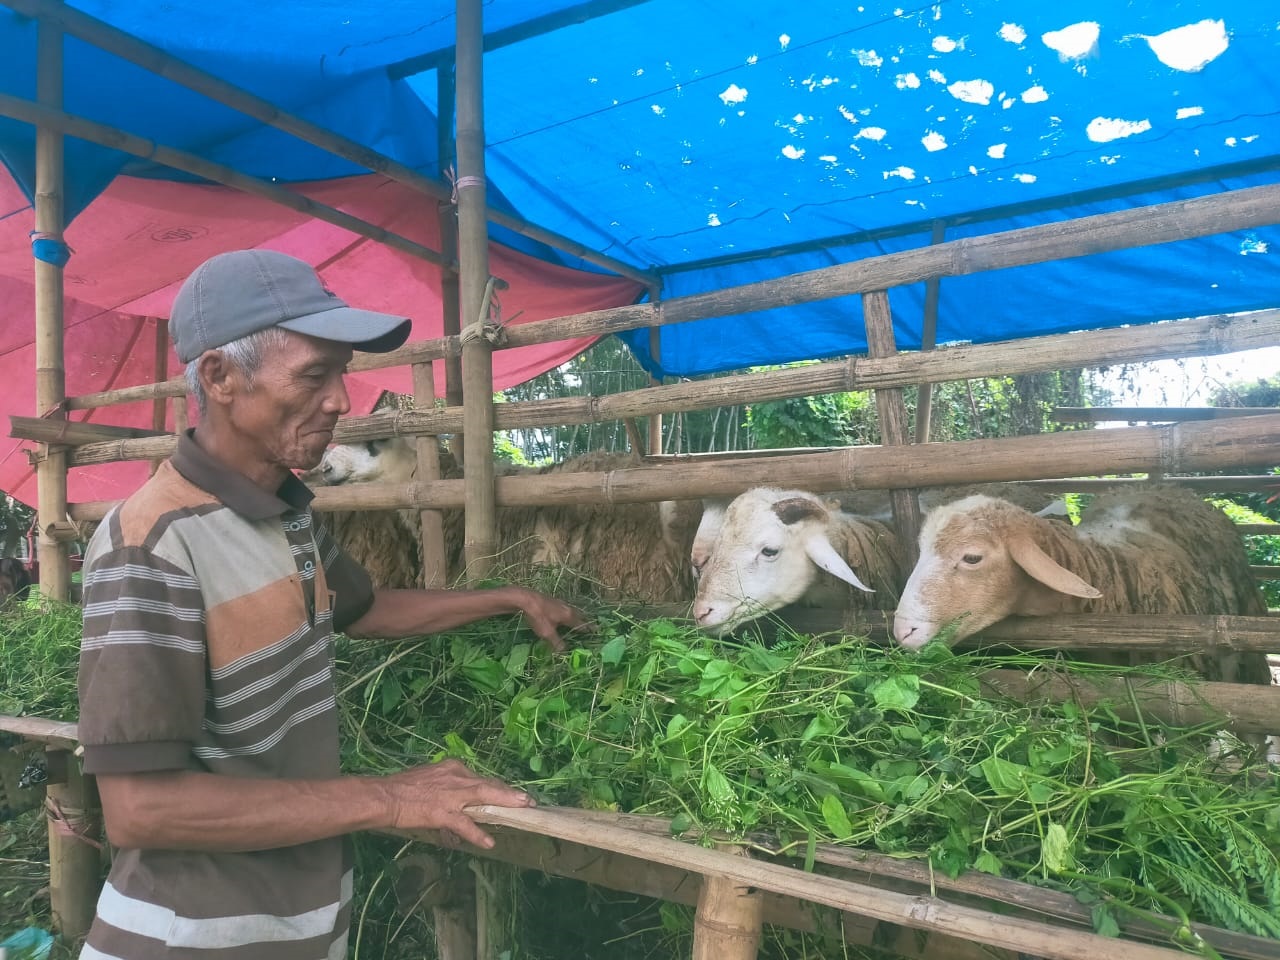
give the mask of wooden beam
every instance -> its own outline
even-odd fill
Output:
[[[128,61],[318,147],[437,199],[448,200],[450,189],[381,153],[283,110],[273,104],[74,8],[64,6],[59,0],[0,0],[2,4],[26,16],[43,18],[67,32]],[[655,281],[654,275],[591,249],[571,239],[534,225],[518,216],[487,208],[484,215],[492,222],[646,285]]]
[[[36,415],[53,421],[65,420],[65,380],[64,263],[34,258],[35,396]],[[50,532],[67,519],[67,459],[64,451],[46,448],[37,464],[38,554],[41,566],[40,594],[62,602],[69,599],[71,581],[67,545]],[[34,241],[58,245],[64,244],[64,139],[58,127],[44,124],[37,127],[35,148]],[[63,34],[56,26],[42,22],[37,31],[36,92],[40,111],[57,113],[63,103]]]
[[[766,891],[800,898],[814,903],[921,930],[935,931],[961,939],[1029,953],[1050,960],[1114,960],[1118,945],[1116,939],[949,903],[935,896],[904,894],[829,876],[818,876],[793,867],[741,857],[664,837],[647,835],[610,824],[581,820],[573,811],[552,807],[518,809],[485,806],[467,809],[478,822],[517,829],[637,857]],[[1124,941],[1125,960],[1174,960],[1185,955],[1172,949]]]
[[[780,370],[707,379],[595,398],[568,398],[502,407],[574,411],[580,422],[647,415],[655,409],[688,410],[817,394],[1001,376],[1195,356],[1208,356],[1273,346],[1280,338],[1280,308],[1241,315],[1219,315],[1118,329],[1045,336],[990,344],[943,347],[935,351],[902,353],[880,359],[856,358]],[[357,355],[351,366],[353,372],[461,356],[456,337],[415,343],[386,354]],[[82,409],[186,393],[183,379],[174,378],[161,385],[143,385],[69,398],[67,409]],[[591,399],[603,406],[598,410],[589,403]]]
[[[736,461],[711,461],[672,470],[668,464],[629,467],[609,472],[497,477],[497,502],[505,506],[638,502],[735,495],[753,487],[772,485],[781,474],[795,487],[817,491],[893,488],[907,482],[920,486],[1016,481],[1088,471],[1144,472],[1158,468],[1175,468],[1177,472],[1268,465],[1280,461],[1280,415],[1211,423],[1140,427],[892,447],[849,447],[821,453]],[[317,510],[352,509],[456,508],[464,505],[462,480],[405,483],[374,483],[318,489],[314,504]],[[70,513],[75,521],[99,519],[110,504],[76,504]],[[1224,486],[1221,478],[1205,478],[1209,490]],[[112,448],[156,441],[117,441]],[[1248,478],[1254,488],[1273,478]],[[1086,481],[1053,482],[1071,489]]]
[[[26,739],[43,743],[62,749],[74,749],[78,744],[78,724],[27,716],[23,717],[0,715],[0,731],[16,734]]]
[[[72,446],[126,439],[135,439],[151,437],[174,437],[163,430],[127,427],[68,420],[10,415],[10,437],[62,446]]]
[[[1054,407],[1051,413],[1052,419],[1063,423],[1138,422],[1180,422],[1206,420],[1276,413],[1280,413],[1280,407]]]
[[[98,123],[7,94],[0,94],[0,115],[12,118],[105,146],[244,191],[379,242],[415,257],[439,265],[445,265],[441,255],[428,247],[374,224],[264,180],[244,174],[193,154],[167,147],[107,125]]]
[[[935,350],[940,297],[940,277],[932,277],[926,281],[921,330],[921,351]],[[915,443],[930,442],[933,383],[919,383],[915,419]],[[944,241],[946,222],[942,220],[937,220],[932,224],[930,242],[935,245]]]

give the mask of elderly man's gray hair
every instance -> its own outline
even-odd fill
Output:
[[[269,327],[233,341],[216,348],[232,366],[239,369],[251,389],[254,383],[255,376],[260,369],[267,352],[285,343],[289,333],[280,327]],[[188,390],[195,400],[199,412],[202,417],[206,414],[208,400],[199,376],[198,357],[186,365],[184,375]]]

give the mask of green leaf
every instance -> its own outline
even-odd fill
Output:
[[[893,709],[907,711],[913,709],[919,700],[919,677],[908,674],[891,677],[872,685],[868,691],[874,698],[878,708],[882,710]]]
[[[1094,905],[1091,911],[1091,919],[1094,930],[1098,935],[1106,937],[1118,937],[1121,931],[1113,911],[1107,904],[1099,903]]]
[[[1050,823],[1041,844],[1041,852],[1044,863],[1049,870],[1056,873],[1072,869],[1075,863],[1072,853],[1072,847],[1065,829],[1060,823]]]
[[[828,737],[838,732],[841,726],[836,720],[824,711],[814,716],[807,726],[801,737],[801,742],[806,743],[818,736]]]
[[[531,771],[536,774],[540,774],[544,767],[544,762],[542,756],[539,754],[532,754],[528,760],[528,765]]]
[[[670,822],[670,832],[672,836],[678,836],[688,831],[693,825],[693,819],[687,812],[679,812]]]
[[[822,800],[821,811],[823,819],[833,836],[839,839],[847,839],[852,835],[853,831],[852,825],[842,803],[836,795],[828,795]]]
[[[979,766],[988,783],[998,796],[1013,797],[1024,795],[1025,787],[1025,779],[1030,770],[1024,765],[1012,762],[996,756],[991,756],[980,762]]]
[[[603,645],[600,651],[602,662],[607,665],[615,666],[621,662],[626,649],[626,638],[622,635],[618,635]]]
[[[522,674],[530,655],[531,644],[515,644],[504,659],[503,664],[505,672],[508,677],[515,677]]]
[[[487,694],[495,694],[501,690],[507,678],[507,673],[503,666],[498,661],[488,657],[482,657],[462,664],[461,671],[478,691]]]
[[[729,782],[714,764],[707,764],[703,777],[703,787],[707,794],[714,802],[727,803],[735,800],[735,794]]]
[[[390,714],[397,703],[402,699],[403,691],[400,683],[394,674],[387,672],[382,675],[380,686],[382,710],[383,715]]]
[[[974,861],[973,867],[977,870],[995,876],[1000,876],[1002,872],[1002,863],[999,858],[987,850],[983,850]]]

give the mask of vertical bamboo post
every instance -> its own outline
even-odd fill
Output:
[[[868,355],[873,358],[888,357],[896,352],[896,343],[892,323],[892,317],[887,291],[874,291],[863,294],[862,301],[868,344]],[[909,440],[909,428],[902,387],[875,390],[876,403],[882,442],[886,446],[907,444]],[[913,567],[918,556],[918,537],[920,525],[920,516],[916,490],[896,489],[890,492],[896,527],[902,542],[904,559],[908,568]]]
[[[457,124],[459,255],[463,327],[462,334],[464,487],[465,492],[464,553],[466,575],[469,580],[483,579],[491,571],[497,551],[495,474],[492,454],[494,425],[492,359],[491,345],[482,334],[482,324],[488,319],[485,292],[490,279],[486,220],[482,58],[483,30],[481,0],[458,0],[457,11]]]
[[[442,64],[437,71],[437,106],[438,154],[443,169],[447,159],[455,157],[455,144],[453,132],[455,113],[454,63],[450,61]],[[456,269],[442,270],[442,306],[443,332],[445,336],[457,336],[460,331],[460,301],[459,278]],[[458,258],[458,218],[456,201],[439,204],[440,252],[447,262],[456,262]],[[461,356],[449,356],[444,359],[446,406],[461,406],[463,399]]]
[[[662,430],[663,418],[660,412],[649,416],[648,454],[654,456],[662,454]],[[651,327],[649,331],[649,346],[651,358],[655,365],[660,362],[661,354],[661,327]],[[656,287],[650,287],[650,302],[657,302],[660,290]],[[649,378],[654,385],[661,385],[661,378]],[[641,452],[637,446],[636,453]]]
[[[473,859],[470,865],[476,876],[476,960],[504,960],[515,954],[514,929],[514,908],[517,890],[518,872],[516,868],[504,862]]]
[[[100,832],[96,796],[92,780],[81,773],[79,763],[70,751],[50,751],[48,764],[51,776],[46,787],[46,805],[49,811],[50,901],[55,931],[69,942],[86,935],[94,917],[99,889],[100,864],[98,840]]]
[[[940,294],[940,277],[934,276],[927,279],[923,310],[921,351],[933,350],[936,346],[937,325]],[[929,440],[933,391],[933,383],[920,383],[917,389],[917,404],[915,424],[915,443],[925,443]],[[932,224],[931,243],[935,245],[943,242],[945,235],[945,223],[939,219]]]
[[[154,366],[154,383],[162,383],[168,379],[168,365],[169,341],[166,322],[156,318],[155,323]],[[167,400],[161,396],[153,399],[152,422],[152,429],[158,432],[163,432],[166,426]],[[156,459],[151,462],[150,472],[153,476],[161,463],[162,459]]]
[[[52,419],[66,419],[61,406],[65,397],[63,265],[36,258],[34,262],[35,305],[36,415]],[[44,444],[37,470],[40,582],[42,595],[65,602],[70,596],[70,573],[66,541],[55,538],[51,528],[67,519],[67,461],[65,452]],[[53,129],[38,127],[36,135],[36,161],[34,206],[36,239],[59,244],[63,243],[64,213],[64,159],[62,135]],[[37,101],[49,109],[62,110],[63,93],[63,34],[57,26],[42,20],[38,26],[37,55]]]
[[[441,510],[421,510],[419,517],[421,528],[422,570],[422,587],[431,588],[444,586],[448,578]],[[417,459],[416,477],[420,480],[439,480],[441,475],[438,437],[423,434],[415,440]],[[435,397],[433,368],[431,361],[412,365],[415,409],[428,410],[434,405]]]
[[[188,429],[189,425],[188,406],[187,397],[181,396],[173,398],[174,422],[174,429],[175,433],[180,435]]]
[[[473,913],[470,917],[464,907],[450,906],[435,906],[432,911],[436,950],[436,956],[441,960],[476,960],[477,956],[476,935],[471,921],[474,916],[474,905],[472,909]]]
[[[719,876],[703,876],[696,909],[692,953],[692,960],[756,960],[763,924],[763,899],[760,892]],[[736,848],[730,851],[745,856],[745,852]]]

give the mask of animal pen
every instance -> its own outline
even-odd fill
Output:
[[[928,400],[921,399],[913,435],[902,391],[948,381],[1225,353],[1280,343],[1280,309],[898,353],[894,326],[919,327],[924,345],[932,342],[941,279],[1266,226],[1278,219],[1280,186],[1263,186],[951,241],[939,221],[931,245],[706,293],[664,298],[658,277],[487,207],[482,106],[480,0],[459,0],[456,57],[457,179],[452,188],[314,125],[53,0],[2,0],[7,7],[40,20],[40,66],[36,101],[0,96],[0,113],[37,126],[36,228],[44,239],[62,240],[62,142],[67,135],[100,143],[292,206],[438,266],[444,279],[446,337],[355,360],[352,370],[411,365],[416,407],[348,418],[338,426],[336,443],[403,435],[417,440],[419,470],[413,484],[318,490],[314,506],[323,510],[421,509],[430,586],[443,568],[439,508],[465,508],[465,553],[470,576],[483,577],[500,546],[495,535],[497,505],[624,503],[733,494],[779,481],[815,491],[887,489],[904,543],[913,544],[920,524],[911,488],[989,481],[1038,481],[1063,490],[1087,489],[1090,477],[1142,474],[1175,480],[1185,473],[1263,468],[1280,463],[1280,414],[999,440],[928,443]],[[816,873],[783,858],[753,856],[732,843],[691,844],[672,839],[670,824],[656,819],[565,808],[518,810],[482,808],[476,818],[496,828],[498,847],[481,858],[697,906],[694,957],[754,957],[763,924],[838,931],[849,944],[883,943],[878,922],[901,928],[891,948],[903,956],[963,958],[991,955],[984,948],[1066,960],[1175,957],[1159,928],[1126,922],[1123,945],[1091,932],[1088,908],[1063,894],[971,872],[950,880],[910,861],[834,846],[815,850]],[[440,252],[247,175],[62,112],[60,98],[64,31],[439,200],[443,242]],[[699,382],[660,384],[621,395],[493,405],[493,351],[578,337],[593,337],[854,295],[862,299],[868,355]],[[649,457],[635,467],[602,474],[495,477],[490,454],[494,430],[660,417],[669,413],[843,391],[870,391],[875,395],[884,445],[765,456]],[[77,523],[102,519],[110,502],[67,503],[67,470],[87,465],[164,458],[177,441],[164,424],[185,425],[184,382],[167,374],[164,325],[156,322],[156,382],[81,396],[64,395],[63,265],[37,258],[37,416],[13,418],[11,435],[37,442],[42,593],[64,600],[70,592],[67,544],[77,538]],[[486,222],[490,220],[641,282],[651,291],[649,302],[509,326],[494,323]],[[77,772],[74,728],[31,718],[3,718],[0,727],[49,746],[51,898],[57,924],[66,936],[83,934],[92,915],[99,867],[92,785]],[[1078,616],[1001,624],[985,636],[1017,645],[1084,649],[1114,645],[1179,653],[1210,646],[1242,651],[1280,652],[1280,627],[1272,618]],[[1280,688],[1170,684],[1143,694],[1158,711],[1179,718],[1225,715],[1238,733],[1274,733]],[[498,956],[497,930],[481,920],[474,941],[454,906],[435,908],[442,959]],[[66,414],[142,400],[155,403],[152,431],[75,422]],[[1222,955],[1260,960],[1280,955],[1276,942],[1199,926],[1196,932]],[[1022,696],[1067,699],[1081,692],[1026,674],[1004,674],[991,681]],[[437,438],[446,433],[464,437],[466,479],[438,479]],[[919,282],[929,286],[923,315],[893,317],[887,291]],[[883,623],[813,614],[812,627],[883,635]],[[1256,489],[1267,477],[1231,476],[1195,481],[1202,489]],[[431,361],[446,360],[446,405],[437,408]],[[480,883],[475,908],[481,918],[492,908]]]

